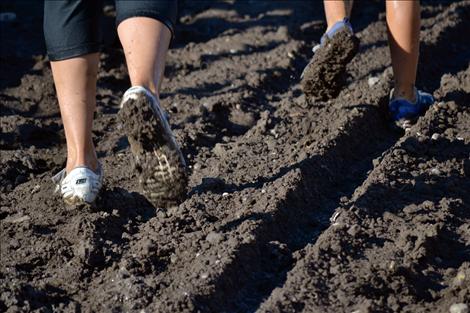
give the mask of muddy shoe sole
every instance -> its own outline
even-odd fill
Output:
[[[343,30],[335,34],[332,39],[327,38],[323,46],[316,51],[310,62],[306,67],[303,73],[301,83],[303,91],[308,99],[325,101],[333,98],[337,96],[341,90],[344,84],[344,77],[347,64],[351,61],[358,51],[359,45],[359,39],[349,31]]]
[[[119,117],[130,144],[131,151],[134,156],[134,167],[138,174],[139,183],[141,187],[143,195],[154,205],[158,207],[166,207],[177,205],[183,201],[186,195],[187,187],[187,180],[186,165],[181,152],[166,121],[162,111],[157,112],[152,106],[152,101],[143,93],[135,93],[132,98],[125,100],[119,112]]]

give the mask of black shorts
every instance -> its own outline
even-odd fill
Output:
[[[99,51],[102,44],[102,39],[101,20],[103,8],[103,4],[102,0],[72,0],[50,1],[46,0],[44,7],[44,32],[48,56],[51,61],[63,60]],[[177,9],[177,0],[156,0],[152,1],[122,0],[115,0],[116,8],[116,25],[128,18],[135,17],[148,17],[156,19],[160,21],[168,27],[173,35]]]

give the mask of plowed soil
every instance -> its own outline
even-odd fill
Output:
[[[103,191],[95,206],[66,208],[56,194],[50,178],[65,165],[65,140],[50,70],[43,47],[41,28],[41,3],[19,1],[9,5],[2,4],[2,11],[16,11],[17,21],[1,22],[0,150],[0,209],[1,231],[0,311],[12,312],[465,312],[465,305],[470,305],[470,84],[470,1],[423,1],[419,87],[434,94],[437,103],[406,132],[392,128],[384,109],[392,82],[383,1],[358,2],[352,17],[361,45],[358,54],[348,66],[347,84],[336,99],[325,102],[306,102],[298,79],[325,27],[321,1],[181,1],[177,36],[169,55],[162,100],[189,166],[189,195],[181,205],[164,210],[152,206],[139,192],[137,176],[131,167],[129,145],[117,117],[121,96],[129,85],[123,54],[113,31],[113,7],[107,6],[103,27],[108,29],[99,76],[94,137],[106,177]]]

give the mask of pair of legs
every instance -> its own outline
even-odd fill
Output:
[[[395,82],[394,97],[403,98],[413,102],[415,97],[415,85],[417,68],[419,53],[420,10],[420,5],[419,1],[413,0],[386,0],[386,15],[388,30],[388,36]],[[338,1],[332,0],[324,0],[325,13],[329,30],[335,23],[342,20],[346,17],[350,17],[353,0]]]
[[[78,166],[86,166],[94,170],[98,167],[98,162],[92,138],[92,132],[93,116],[96,104],[96,91],[97,73],[99,65],[99,53],[93,53],[58,61],[52,61],[51,65],[67,142],[67,163],[66,168],[67,172]],[[144,17],[132,17],[121,22],[118,27],[118,35],[123,47],[132,87],[137,85],[145,87],[154,93],[158,99],[165,65],[165,59],[171,38],[171,33],[167,26],[155,19]]]

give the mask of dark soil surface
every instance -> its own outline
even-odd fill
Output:
[[[154,207],[139,191],[138,177],[131,166],[132,154],[117,117],[120,100],[129,83],[121,50],[111,31],[101,59],[94,136],[106,175],[104,190],[94,207],[66,208],[54,191],[50,177],[65,165],[65,140],[50,70],[44,54],[41,32],[41,4],[21,1],[2,6],[2,11],[16,11],[17,21],[1,22],[0,157],[0,210],[1,232],[0,311],[13,312],[443,312],[470,304],[470,42],[470,1],[423,1],[422,47],[418,87],[433,93],[438,102],[405,133],[392,128],[384,110],[392,80],[383,1],[359,2],[352,17],[361,45],[358,53],[348,66],[346,85],[337,98],[326,102],[307,103],[298,79],[325,27],[320,1],[238,1],[234,2],[182,1],[176,42],[169,55],[162,100],[189,167],[189,195],[181,205],[164,210]],[[112,27],[112,8],[108,7],[103,27]]]

